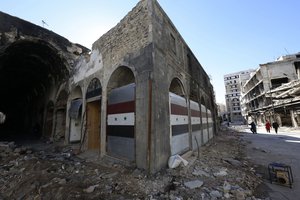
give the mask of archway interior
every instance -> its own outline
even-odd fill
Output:
[[[47,105],[51,90],[55,84],[66,76],[67,72],[62,60],[50,45],[43,41],[17,41],[0,52],[0,92],[1,96],[0,101],[0,110],[6,114],[6,122],[0,126],[0,139],[10,140],[39,138],[42,134],[41,131],[44,124],[44,116],[47,109]],[[38,130],[33,130],[37,125],[42,128]]]
[[[183,90],[182,85],[178,79],[173,79],[170,86],[169,90],[170,92],[182,97],[184,97],[184,95],[185,95]]]

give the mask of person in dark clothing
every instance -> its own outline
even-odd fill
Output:
[[[253,121],[249,124],[251,126],[250,130],[251,130],[253,134],[257,134],[256,125]]]
[[[274,121],[272,125],[275,130],[276,135],[278,132],[278,128],[279,126],[277,122],[275,120],[275,123]]]

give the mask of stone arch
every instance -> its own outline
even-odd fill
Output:
[[[184,87],[181,80],[178,78],[174,78],[171,82],[169,89],[169,92],[171,92],[179,96],[184,97],[186,95],[185,92]]]
[[[114,70],[109,79],[107,87],[107,116],[106,141],[107,139],[106,148],[107,154],[112,156],[131,161],[135,161],[135,142],[136,144],[135,135],[135,77],[133,71],[129,68],[125,66],[121,66]]]
[[[69,122],[69,141],[72,143],[80,142],[82,138],[82,117],[83,113],[82,112],[83,108],[82,105],[83,101],[82,96],[83,98],[82,91],[82,90],[80,86],[76,86],[72,91],[70,94],[69,98],[70,100],[70,104],[68,112]]]
[[[68,94],[66,90],[61,90],[58,95],[56,100],[55,107],[55,120],[54,133],[53,137],[54,141],[64,140],[65,136],[66,122],[66,110],[67,106]]]
[[[171,82],[169,89],[169,96],[170,118],[170,143],[171,155],[180,154],[185,152],[190,149],[189,134],[189,127],[188,122],[189,124],[188,115],[188,108],[187,101],[182,82],[177,78],[174,78]]]
[[[45,41],[36,39],[32,39],[28,40],[18,40],[0,49],[0,91],[1,95],[0,104],[0,110],[6,113],[7,117],[5,126],[0,127],[1,137],[5,137],[6,133],[15,139],[19,138],[30,139],[36,138],[33,129],[37,123],[41,128],[49,125],[43,124],[46,120],[44,117],[45,113],[49,113],[49,107],[48,100],[51,95],[56,90],[56,86],[68,77],[69,72],[66,60],[61,55],[58,50],[49,43]],[[50,135],[49,131],[47,129],[47,133],[43,133],[43,135]]]
[[[95,77],[95,78],[91,79],[87,88],[85,98],[86,96],[86,130],[83,131],[86,132],[87,141],[86,146],[87,144],[87,149],[100,149],[101,121],[101,112],[102,88],[101,83],[99,79]]]

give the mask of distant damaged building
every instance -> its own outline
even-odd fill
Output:
[[[300,91],[299,79],[300,75],[300,53],[280,57],[277,61],[260,64],[260,66],[247,82],[243,85],[244,91],[242,98],[243,109],[245,110],[245,117],[249,120],[254,120],[258,123],[264,124],[268,120],[272,122],[276,121],[282,126],[292,126],[296,127],[300,125],[300,97],[299,99]]]
[[[1,134],[5,132],[7,137],[14,136],[25,137],[45,137],[56,142],[61,141],[83,151],[94,150],[99,151],[100,157],[112,159],[134,164],[138,167],[152,171],[156,171],[167,165],[168,158],[172,155],[185,153],[198,148],[209,141],[216,132],[216,108],[214,92],[208,76],[170,20],[155,0],[142,0],[113,28],[94,43],[91,51],[77,44],[73,44],[52,32],[19,19],[1,13],[0,17],[1,21],[0,77],[1,85],[0,111],[6,114],[6,123],[0,125]]]

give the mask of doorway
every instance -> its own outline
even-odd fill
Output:
[[[102,101],[99,100],[95,101],[87,103],[87,122],[88,142],[88,149],[91,150],[100,149],[100,127],[101,119],[100,115],[101,109],[101,102]]]

